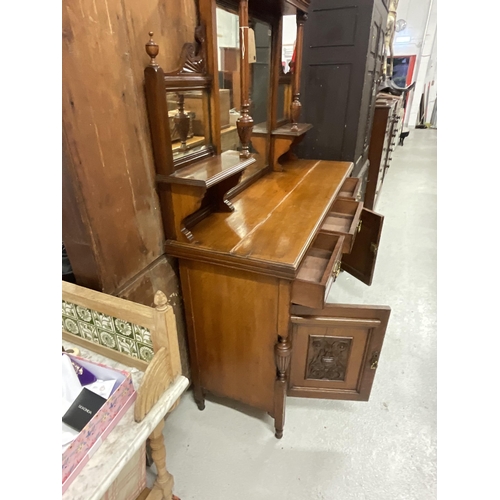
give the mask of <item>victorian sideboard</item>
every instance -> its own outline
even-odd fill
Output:
[[[200,24],[193,44],[186,44],[177,72],[165,74],[158,62],[160,50],[152,36],[145,48],[151,60],[145,70],[145,86],[155,160],[157,185],[166,237],[165,252],[178,259],[187,326],[194,396],[200,410],[204,408],[205,395],[209,393],[238,401],[268,412],[275,420],[275,437],[283,436],[286,396],[366,401],[370,395],[390,314],[390,307],[327,303],[341,269],[370,286],[372,281],[384,217],[366,209],[359,199],[360,179],[351,177],[353,162],[299,159],[292,148],[311,127],[300,122],[300,66],[303,28],[309,5],[308,0],[262,1],[200,0]],[[237,17],[240,53],[238,81],[227,84],[231,72],[223,68],[225,78],[217,77],[217,57],[228,48],[217,47],[217,28],[230,15]],[[219,95],[221,85],[232,87],[230,100],[237,103],[239,111],[236,125],[241,145],[238,151],[222,150]],[[282,16],[293,12],[297,16],[296,58],[292,74],[284,75],[281,63]],[[189,148],[188,132],[192,115],[186,107],[187,95],[198,91],[204,101],[205,125],[197,144],[204,141],[204,147]],[[253,134],[252,103],[264,101],[256,93],[265,91],[268,104],[265,121]],[[258,49],[269,43],[269,50],[256,50],[256,60],[263,59],[259,68],[248,63],[252,45],[251,29],[269,34],[268,42],[260,36]],[[176,150],[167,116],[171,115],[180,139]],[[164,94],[175,93],[176,110],[168,110]],[[261,84],[267,59],[268,80]],[[258,23],[264,23],[267,30],[260,30]],[[219,39],[230,38],[221,32]]]

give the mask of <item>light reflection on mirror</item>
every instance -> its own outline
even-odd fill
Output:
[[[290,70],[290,64],[292,60],[295,44],[297,28],[296,23],[296,16],[292,15],[283,16],[282,35],[282,61],[283,71],[286,75]]]
[[[221,145],[222,151],[235,150],[239,148],[239,139],[236,127],[236,121],[239,116],[239,111],[241,107],[240,88],[240,61],[239,38],[239,16],[233,13],[218,7],[216,9],[217,33],[219,93],[220,111],[221,135]]]
[[[239,148],[239,139],[236,128],[236,124],[241,107],[239,27],[239,18],[237,14],[217,6],[216,11],[217,27],[218,67],[221,132],[221,141],[222,151]],[[248,25],[253,31],[255,42],[255,51],[249,48],[249,54],[255,52],[255,60],[251,60],[249,77],[250,103],[250,112],[255,124],[266,124],[268,117],[268,105],[270,82],[271,36],[271,29],[270,25],[251,18]]]

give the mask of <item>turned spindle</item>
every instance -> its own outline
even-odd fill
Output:
[[[296,47],[295,52],[295,60],[293,68],[293,100],[291,104],[291,113],[290,113],[292,124],[291,130],[298,131],[298,122],[301,113],[300,92],[300,83],[303,47],[303,30],[305,22],[307,19],[307,14],[301,11],[297,11],[296,21],[297,25]]]
[[[241,106],[240,116],[236,122],[238,135],[240,139],[241,147],[240,157],[245,158],[250,158],[250,153],[249,149],[254,121],[250,114],[249,87],[248,36],[248,0],[240,0],[239,7],[240,43],[240,50],[241,62],[240,66]]]
[[[176,115],[174,117],[174,122],[178,135],[179,133],[181,144],[180,151],[186,151],[187,147],[186,143],[188,134],[189,134],[190,122],[188,114],[185,113],[184,106],[184,93],[177,93],[177,105],[178,107]]]
[[[275,406],[274,410],[275,426],[275,437],[281,439],[283,435],[283,431],[285,419],[285,412],[286,390],[287,383],[286,374],[290,361],[292,348],[290,339],[280,337],[277,344],[275,344],[275,359],[277,370],[277,378],[275,382]]]
[[[149,32],[150,40],[145,44],[145,48],[148,55],[151,59],[149,65],[154,67],[158,66],[155,59],[159,52],[159,46],[154,42],[153,37],[153,32]]]

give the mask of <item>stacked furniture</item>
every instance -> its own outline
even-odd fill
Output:
[[[370,209],[374,209],[382,188],[386,174],[392,162],[392,154],[397,146],[398,138],[400,133],[402,120],[402,97],[385,94],[380,94],[377,99],[368,155],[369,165],[367,184],[365,192],[364,201],[365,206]]]
[[[239,401],[270,414],[275,420],[275,437],[282,437],[287,396],[368,401],[378,364],[390,312],[388,306],[327,303],[327,296],[335,297],[335,281],[341,269],[369,285],[372,281],[384,217],[366,209],[357,199],[361,180],[350,177],[354,162],[301,159],[290,149],[309,133],[311,126],[301,122],[301,95],[300,64],[309,1],[305,0],[220,0],[200,0],[199,5],[204,40],[194,44],[183,64],[186,69],[174,82],[160,67],[161,50],[152,37],[145,47],[150,60],[145,70],[146,91],[159,194],[166,237],[165,253],[178,258],[188,336],[194,397],[201,410],[209,393]],[[221,151],[219,118],[215,10],[220,7],[239,15],[241,110],[237,125],[241,145],[238,151]],[[164,96],[173,86],[178,93],[195,88],[202,88],[210,105],[210,144],[178,161],[174,158],[164,111]],[[268,89],[268,113],[255,134],[249,103],[248,38],[249,18],[267,24],[271,34],[271,59]],[[297,24],[296,61],[289,82],[291,93],[283,89],[284,78],[281,67],[281,43],[283,15],[296,14]],[[260,90],[253,85],[252,95]],[[290,110],[283,114],[282,105]]]
[[[302,83],[305,120],[314,126],[297,149],[304,158],[350,161],[354,163],[352,175],[362,179],[361,195],[363,199],[367,181],[369,145],[378,87],[380,82],[384,47],[384,36],[388,12],[388,0],[312,0],[304,33],[304,53]]]

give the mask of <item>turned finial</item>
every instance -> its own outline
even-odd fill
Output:
[[[162,310],[166,308],[168,304],[168,301],[166,295],[160,290],[155,293],[154,299],[154,303],[156,307],[158,310]]]
[[[155,43],[153,39],[153,32],[149,32],[150,40],[145,45],[146,51],[148,55],[151,59],[150,64],[150,66],[158,66],[155,59],[159,52],[159,48],[158,44]]]

